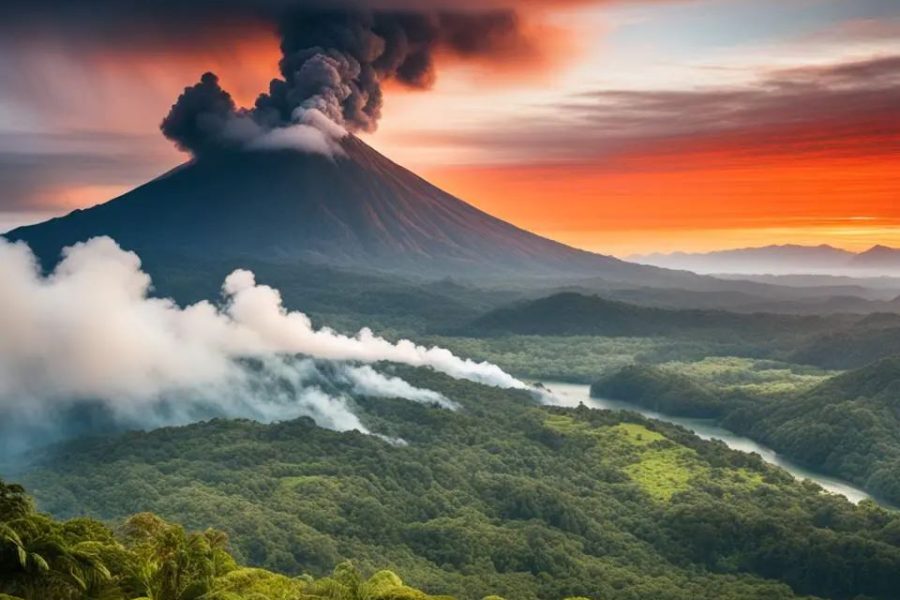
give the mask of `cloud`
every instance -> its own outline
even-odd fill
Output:
[[[384,82],[390,80],[415,89],[427,89],[433,82],[438,61],[455,60],[545,68],[549,53],[544,50],[560,43],[547,26],[531,27],[531,18],[542,19],[544,8],[562,6],[557,2],[466,1],[276,0],[116,1],[11,0],[3,5],[7,18],[0,21],[0,70],[17,83],[3,92],[30,116],[33,106],[64,115],[75,113],[65,103],[95,102],[95,111],[109,121],[110,115],[126,113],[122,103],[156,106],[154,86],[171,89],[171,79],[193,62],[188,57],[201,54],[211,61],[203,70],[220,69],[230,86],[239,86],[237,101],[218,87],[219,81],[198,83],[170,116],[165,132],[182,148],[197,152],[222,139],[220,127],[232,126],[230,112],[246,118],[264,130],[295,125],[292,118],[296,108],[314,108],[353,131],[373,131],[380,116]],[[274,37],[280,38],[282,55],[248,60],[248,45],[275,48]],[[248,94],[250,82],[259,79],[261,62],[280,78]],[[77,91],[84,75],[93,79],[90,95]],[[37,118],[55,120],[63,117],[37,114]],[[108,76],[91,72],[98,68],[109,70]],[[591,2],[566,2],[562,5],[587,4]],[[296,139],[296,134],[274,139]]]
[[[346,381],[352,384],[352,391],[357,394],[367,396],[393,398],[402,398],[422,403],[438,405],[455,411],[459,405],[441,394],[430,390],[416,388],[398,377],[386,376],[378,372],[369,365],[344,367],[342,374]]]
[[[64,0],[7,0],[3,6],[9,18],[3,20],[2,29],[8,32],[22,32],[49,31],[52,35],[81,39],[107,45],[134,45],[170,43],[178,40],[186,44],[209,43],[210,39],[203,36],[212,31],[217,38],[226,28],[233,32],[260,23],[277,24],[288,14],[298,11],[357,10],[404,11],[410,13],[429,11],[479,12],[489,10],[516,9],[527,13],[583,5],[599,5],[613,3],[640,3],[648,0],[514,0],[196,0],[189,2],[177,0],[141,0],[123,3],[119,0],[83,0],[79,2]]]
[[[138,184],[178,164],[178,153],[163,140],[146,139],[182,89],[204,71],[215,71],[237,107],[251,107],[273,78],[279,76],[279,30],[289,12],[354,8],[364,14],[376,11],[404,11],[427,25],[441,11],[445,22],[442,34],[430,42],[433,54],[417,52],[402,69],[401,80],[418,81],[417,90],[434,75],[434,65],[458,60],[481,66],[492,81],[498,78],[498,72],[550,72],[569,54],[560,54],[560,32],[553,30],[548,12],[566,7],[596,4],[590,1],[414,1],[194,0],[190,2],[167,0],[124,2],[116,0],[12,0],[4,3],[4,19],[0,20],[0,78],[6,83],[0,91],[0,119],[21,131],[0,133],[0,181],[5,189],[0,194],[0,209],[69,208],[106,200],[100,188]],[[104,131],[134,138],[130,147],[94,143],[69,155],[43,142],[49,138],[105,136]],[[262,139],[257,146],[322,149],[323,138],[303,127]],[[284,127],[294,128],[293,114],[282,102],[277,119]],[[28,137],[42,141],[40,151],[21,152],[21,145]],[[368,111],[370,120],[377,120],[376,93]],[[236,128],[246,131],[257,124],[241,118]],[[472,12],[486,15],[466,18]],[[186,137],[195,144],[197,135]]]
[[[0,132],[0,180],[2,187],[0,194],[0,210],[59,210],[72,207],[71,193],[76,190],[97,187],[104,189],[127,186],[158,175],[171,167],[172,154],[166,144],[160,144],[158,136],[147,135],[115,134],[99,131],[52,133],[20,133]],[[107,200],[108,195],[95,200]]]
[[[603,170],[621,171],[633,168],[654,168],[653,162],[669,156],[685,158],[692,154],[708,154],[722,160],[742,161],[757,156],[861,157],[895,155],[900,152],[900,56],[891,55],[844,63],[773,70],[761,74],[755,83],[737,87],[659,90],[601,90],[572,97],[568,102],[548,107],[546,118],[533,120],[526,126],[517,121],[499,123],[490,131],[420,134],[436,142],[471,145],[504,162],[594,164]]]
[[[249,141],[246,147],[252,150],[270,150],[289,149],[321,154],[328,156],[343,155],[344,151],[339,144],[339,139],[331,136],[314,126],[302,124],[297,124],[268,131]]]
[[[236,129],[243,135],[263,136],[278,129],[294,128],[293,133],[271,136],[267,144],[303,139],[306,147],[311,132],[296,125],[315,125],[323,119],[304,124],[301,117],[312,110],[350,132],[374,132],[381,116],[384,99],[383,85],[390,80],[411,89],[428,89],[435,83],[437,56],[448,55],[467,60],[482,60],[497,56],[512,56],[522,62],[530,62],[540,42],[529,36],[517,11],[507,8],[483,8],[475,12],[432,5],[394,9],[359,5],[351,6],[295,6],[281,10],[275,18],[281,39],[280,78],[273,79],[251,107],[238,108],[215,74],[207,71],[198,83],[184,89],[161,124],[161,131],[180,148],[196,155],[231,147]]]
[[[218,416],[244,417],[267,421],[307,415],[325,428],[367,431],[353,411],[352,396],[398,397],[455,409],[455,403],[432,391],[419,389],[400,379],[382,375],[369,365],[385,361],[429,368],[455,377],[501,387],[526,389],[525,385],[492,364],[463,359],[442,348],[420,346],[408,340],[390,342],[365,329],[350,337],[326,328],[314,328],[306,314],[286,311],[277,290],[257,283],[251,271],[237,270],[225,279],[221,304],[204,301],[183,308],[168,299],[150,297],[151,282],[134,253],[123,251],[111,238],[98,238],[67,248],[53,274],[43,277],[28,246],[0,239],[0,354],[0,422],[5,422],[4,437],[23,425],[61,424],[52,420],[75,407],[99,407],[116,422],[143,427],[185,422]]]

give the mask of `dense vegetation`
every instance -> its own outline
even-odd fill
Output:
[[[738,382],[725,371],[684,363],[659,366],[627,366],[592,385],[592,393],[598,396],[620,399],[676,415],[720,418],[726,427],[759,440],[800,463],[858,484],[876,496],[900,505],[900,358],[890,358],[861,369],[829,377],[821,373],[799,371],[786,365],[762,370],[780,372],[779,378],[762,385],[753,383],[754,369],[746,368],[739,372],[746,381]]]
[[[900,352],[900,316],[893,314],[871,314],[867,315],[839,314],[812,316],[771,313],[744,313],[705,309],[671,309],[650,307],[610,300],[597,296],[566,292],[532,300],[523,300],[488,312],[458,332],[475,337],[568,336],[595,336],[607,338],[653,339],[684,347],[688,353],[678,358],[690,358],[700,352],[705,356],[736,356],[774,359],[832,369],[856,368]]]
[[[682,374],[650,366],[629,365],[591,385],[591,396],[616,399],[624,399],[655,411],[694,417],[714,417],[720,415],[726,404],[714,388],[708,387]]]
[[[490,334],[627,336],[633,337],[702,336],[707,339],[726,339],[737,334],[744,338],[744,343],[770,341],[774,335],[782,338],[820,332],[832,328],[835,320],[822,317],[769,314],[762,313],[748,314],[735,313],[722,310],[676,310],[641,306],[570,292],[565,292],[534,300],[524,301],[492,311],[475,321],[471,331]]]
[[[897,322],[898,315],[869,315],[851,327],[844,327],[812,337],[804,341],[788,354],[788,358],[794,362],[819,365],[825,368],[850,369],[863,367],[880,359],[900,354],[900,327]]]
[[[290,577],[261,569],[239,566],[228,551],[228,540],[224,533],[210,529],[200,533],[188,533],[179,525],[169,523],[150,513],[137,514],[125,519],[116,532],[98,521],[82,518],[61,522],[35,511],[23,488],[0,480],[0,600],[298,600],[452,600],[448,597],[429,596],[405,585],[396,574],[385,570],[365,578],[349,563],[341,563],[330,576],[316,580],[309,576]]]
[[[699,359],[706,356],[728,351],[714,344],[658,338],[604,337],[592,336],[514,336],[483,337],[484,338],[435,336],[421,338],[426,342],[450,349],[459,355],[498,364],[506,370],[526,379],[586,383],[596,380],[598,376],[636,362],[655,363],[687,358]]]
[[[418,588],[474,599],[493,593],[518,600],[580,596],[596,599],[784,599],[807,595],[828,598],[893,598],[900,587],[900,517],[867,502],[858,507],[763,463],[760,458],[728,450],[723,444],[705,442],[679,428],[627,413],[537,406],[529,395],[455,381],[429,372],[403,372],[403,376],[418,385],[436,389],[463,405],[457,413],[402,401],[359,400],[368,427],[406,443],[389,443],[378,437],[322,430],[305,419],[273,425],[220,421],[74,442],[48,451],[19,476],[33,489],[41,507],[59,516],[89,515],[115,521],[146,510],[201,530],[210,526],[228,532],[236,560],[290,574],[307,572],[320,577],[345,558],[352,558],[365,573],[392,568]]]
[[[788,400],[749,404],[732,412],[726,421],[729,426],[757,438],[804,463],[845,478],[864,487],[875,495],[900,506],[900,357],[883,360],[864,368],[842,374]]]

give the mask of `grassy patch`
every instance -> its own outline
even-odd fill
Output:
[[[631,423],[621,423],[609,429],[620,434],[630,443],[637,446],[645,446],[658,441],[666,440],[665,436],[649,429],[642,425]]]
[[[624,472],[649,495],[657,500],[668,501],[676,493],[685,491],[689,489],[691,480],[696,476],[707,472],[706,468],[698,462],[695,455],[689,450],[682,447],[675,446],[662,449],[649,449],[643,453],[638,461],[625,467]]]
[[[696,453],[692,450],[669,441],[665,436],[642,425],[631,423],[621,423],[609,429],[635,449],[636,460],[624,467],[623,471],[649,495],[656,500],[667,501],[676,493],[688,490],[692,479],[708,472],[708,468],[699,461]]]
[[[713,386],[722,393],[742,392],[746,395],[762,397],[774,397],[790,395],[811,389],[834,375],[834,371],[827,371],[813,367],[796,365],[774,361],[733,357],[709,357],[699,361],[674,361],[661,364],[661,368],[686,376],[699,383]]]
[[[648,495],[659,501],[667,501],[676,493],[689,489],[692,480],[695,476],[708,474],[709,470],[698,458],[694,451],[671,441],[663,435],[637,423],[622,423],[609,427],[595,427],[566,415],[551,415],[545,421],[545,425],[556,432],[570,436],[588,436],[596,440],[599,458],[607,459],[611,456],[619,457],[617,466]]]

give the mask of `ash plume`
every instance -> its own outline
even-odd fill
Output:
[[[270,148],[272,143],[255,141],[276,130],[293,130],[297,133],[277,135],[273,139],[298,141],[290,146],[304,150],[321,151],[323,141],[317,137],[315,143],[305,143],[317,130],[326,139],[339,139],[348,132],[370,132],[376,130],[384,99],[383,83],[391,80],[409,88],[426,89],[434,84],[436,56],[443,53],[470,58],[520,50],[530,44],[522,32],[516,12],[504,8],[478,12],[456,12],[441,10],[294,9],[278,17],[282,57],[279,64],[281,78],[273,79],[251,108],[238,108],[212,72],[203,75],[200,82],[185,89],[161,124],[161,131],[180,148],[197,156],[212,149],[242,147]],[[322,115],[338,128],[324,125]]]
[[[112,239],[103,236],[69,247],[53,273],[43,276],[29,247],[0,239],[0,403],[0,438],[8,445],[12,433],[45,424],[51,429],[74,407],[95,406],[114,423],[135,428],[185,423],[220,416],[272,421],[307,416],[326,428],[368,432],[353,410],[353,396],[391,397],[456,409],[456,404],[434,391],[417,388],[402,379],[380,373],[374,365],[384,361],[430,368],[457,378],[503,387],[527,387],[492,364],[459,358],[444,348],[420,346],[408,340],[390,342],[365,329],[351,337],[326,328],[314,328],[306,314],[285,310],[278,290],[257,283],[250,271],[236,270],[224,281],[222,300],[181,307],[169,299],[150,297],[151,283],[136,254],[122,250]]]

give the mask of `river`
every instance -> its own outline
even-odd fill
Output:
[[[808,479],[815,482],[827,491],[842,495],[852,502],[857,503],[864,499],[873,499],[865,491],[846,482],[807,469],[782,457],[772,450],[750,439],[739,436],[717,425],[713,420],[676,417],[652,411],[627,402],[590,397],[590,386],[586,385],[555,382],[544,382],[544,386],[559,400],[559,405],[576,407],[580,402],[589,407],[610,410],[626,410],[638,413],[646,417],[679,425],[693,432],[702,439],[720,440],[732,449],[760,455],[766,462],[779,466],[798,479]]]

